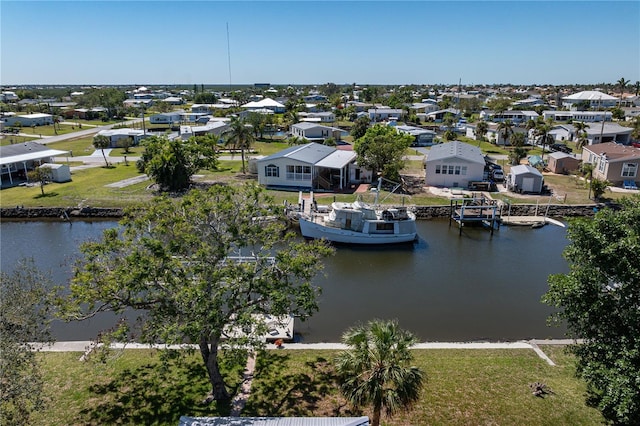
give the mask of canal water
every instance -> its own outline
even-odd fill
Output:
[[[455,341],[508,340],[564,337],[564,328],[547,327],[546,320],[552,310],[539,301],[546,290],[548,274],[568,272],[568,267],[561,254],[567,243],[566,229],[551,225],[538,229],[526,227],[502,227],[493,234],[481,228],[465,228],[461,236],[455,223],[450,227],[445,219],[418,222],[419,241],[408,245],[376,248],[339,246],[334,256],[326,260],[323,272],[315,281],[322,289],[319,312],[305,322],[296,321],[296,333],[302,342],[336,342],[348,327],[376,318],[397,319],[402,327],[415,333],[421,341]],[[103,230],[118,225],[112,221],[77,221],[72,224],[52,221],[22,222],[3,221],[0,226],[1,269],[9,273],[20,258],[32,256],[42,270],[49,271],[56,282],[63,283],[69,278],[73,258],[81,241],[99,238]],[[53,330],[57,340],[90,340],[100,330],[112,324],[109,316],[85,323],[56,323]]]

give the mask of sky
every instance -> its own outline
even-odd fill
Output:
[[[392,1],[150,1],[60,1],[0,0],[0,84],[5,86],[27,84],[273,84],[458,84],[587,84],[614,83],[622,77],[633,82],[640,80],[640,1]]]

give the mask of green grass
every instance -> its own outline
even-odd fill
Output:
[[[38,137],[32,137],[16,135],[11,135],[7,134],[0,137],[0,146],[4,146],[14,144],[27,142],[29,141],[40,140],[40,138]]]
[[[18,186],[2,190],[0,204],[4,207],[9,207],[22,204],[26,207],[59,207],[76,206],[81,203],[95,207],[112,207],[133,205],[152,198],[154,194],[146,188],[151,182],[144,182],[123,188],[108,188],[104,185],[139,175],[134,164],[129,165],[119,164],[111,168],[99,167],[76,171],[72,173],[72,182],[47,184],[44,189],[47,196],[42,198],[39,186],[29,187]]]
[[[603,425],[601,414],[584,404],[585,384],[574,377],[573,358],[558,347],[542,347],[558,365],[554,367],[548,365],[531,350],[414,350],[414,363],[426,373],[427,380],[419,401],[410,409],[399,413],[391,419],[383,418],[384,425],[466,425],[487,424],[510,425]],[[229,413],[229,405],[214,403],[206,406],[199,403],[209,391],[207,378],[197,354],[190,355],[181,361],[174,359],[163,369],[157,352],[149,350],[126,350],[123,355],[106,364],[78,362],[79,353],[44,353],[40,355],[45,373],[44,391],[49,401],[48,409],[36,414],[34,424],[52,425],[65,424],[176,424],[180,415],[209,416],[223,416]],[[339,393],[338,384],[332,361],[338,351],[322,350],[282,350],[271,350],[258,354],[251,394],[242,416],[338,416],[371,415],[370,410],[350,407]],[[222,367],[231,393],[237,393],[243,362],[226,362],[223,358]],[[543,398],[533,397],[528,384],[538,381],[547,384],[554,393]]]

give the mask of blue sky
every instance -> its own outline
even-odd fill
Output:
[[[446,1],[287,1],[233,1],[14,1],[0,0],[0,83],[4,85],[21,84],[229,84],[265,82],[273,84],[348,83],[369,84],[453,84],[462,79],[463,84],[501,83],[524,84],[581,84],[613,82],[623,77],[634,82],[640,79],[640,1]],[[230,62],[227,47],[227,23],[229,28]]]

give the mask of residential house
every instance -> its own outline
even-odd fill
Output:
[[[436,132],[431,130],[419,128],[419,127],[404,125],[398,125],[394,128],[400,133],[405,133],[410,135],[414,137],[414,140],[411,146],[429,146],[433,145],[436,134]]]
[[[322,103],[323,102],[327,102],[327,97],[323,95],[317,94],[309,94],[303,98],[306,104],[307,103],[318,102]]]
[[[460,110],[452,108],[447,109],[434,111],[432,112],[426,113],[426,121],[442,122],[447,115],[450,114],[456,119],[460,116]]]
[[[174,123],[180,123],[182,120],[182,116],[184,113],[184,111],[174,111],[172,112],[155,114],[150,116],[149,120],[151,124],[168,124],[170,125]]]
[[[585,146],[582,153],[582,158],[583,162],[593,164],[593,177],[599,179],[606,180],[617,186],[623,185],[625,181],[631,181],[639,183],[638,173],[640,166],[640,148],[618,144],[618,143],[609,142],[595,145]]]
[[[498,113],[491,111],[487,110],[483,110],[480,114],[480,118],[486,121],[499,122],[503,122],[509,120],[515,124],[521,124],[525,123],[530,120],[536,120],[540,115],[534,111],[510,110]]]
[[[518,165],[512,167],[505,180],[505,185],[510,191],[522,193],[536,193],[538,194],[542,192],[544,182],[543,175],[535,168],[529,165]]]
[[[485,161],[483,154],[478,147],[459,141],[453,141],[451,142],[435,145],[429,151],[425,164],[425,181],[427,185],[445,187],[468,187],[470,182],[474,182],[483,181],[484,177]]]
[[[210,120],[205,124],[201,126],[194,126],[186,125],[180,126],[180,137],[182,140],[186,140],[192,137],[197,136],[203,136],[209,134],[214,135],[220,137],[229,127],[228,118],[227,121],[221,120]]]
[[[542,115],[545,121],[549,119],[560,122],[565,121],[567,122],[572,121],[591,122],[612,121],[612,112],[608,111],[563,111],[545,110]]]
[[[130,138],[130,142],[131,146],[135,146],[139,144],[140,141],[146,137],[151,136],[143,130],[127,128],[116,129],[102,130],[98,132],[94,138],[99,135],[108,137],[110,141],[109,148],[114,148],[123,146],[124,140],[126,138]]]
[[[631,141],[631,136],[633,129],[629,127],[622,126],[616,123],[608,123],[602,122],[600,123],[593,123],[585,130],[587,134],[588,145],[591,145],[610,142],[614,142],[622,144],[629,144]]]
[[[532,107],[545,105],[545,102],[539,97],[530,97],[525,99],[514,101],[512,104],[513,106],[518,108],[527,107]]]
[[[266,108],[271,110],[275,113],[284,113],[286,109],[284,105],[270,98],[266,98],[259,101],[252,101],[241,106],[248,110],[254,110]]]
[[[510,145],[510,137],[505,140],[503,132],[499,130],[499,125],[495,123],[487,123],[487,132],[484,136],[485,140],[489,141],[498,145]],[[480,140],[476,134],[476,124],[471,123],[465,125],[465,137],[471,138],[475,140]],[[513,133],[521,133],[525,135],[525,144],[526,142],[528,134],[526,128],[516,126],[511,129]]]
[[[354,107],[356,112],[363,112],[369,109],[372,105],[373,104],[352,100],[354,101],[348,101],[346,104],[347,107],[353,106]]]
[[[69,151],[56,150],[36,142],[25,142],[23,143],[0,146],[0,181],[3,186],[12,186],[25,181],[28,172],[45,163],[53,163],[56,156],[69,156]]]
[[[411,111],[417,114],[426,114],[430,112],[433,112],[438,110],[438,106],[436,101],[432,101],[432,102],[413,103],[409,108]]]
[[[230,103],[217,103],[213,104],[193,104],[191,108],[191,112],[195,113],[199,113],[210,114],[212,111],[217,110],[233,108],[235,106]]]
[[[257,160],[258,181],[261,185],[280,188],[314,190],[330,190],[347,188],[353,183],[358,183],[370,178],[371,174],[364,173],[355,163],[357,155],[352,151],[342,150],[312,142],[304,145],[295,145],[277,153]]]
[[[376,122],[387,120],[396,120],[400,119],[405,115],[405,111],[402,109],[387,108],[385,107],[383,108],[370,108],[368,111],[369,117],[371,121]]]
[[[163,99],[161,101],[172,105],[181,105],[185,103],[183,99],[180,97],[170,96]]]
[[[548,155],[548,164],[547,168],[553,173],[560,174],[567,174],[574,171],[578,170],[580,166],[581,159],[576,156],[566,153],[557,151],[559,152],[553,152]]]
[[[308,118],[319,118],[320,122],[327,123],[331,123],[336,121],[336,117],[334,113],[330,111],[324,111],[320,112],[308,112],[306,116]]]
[[[576,109],[580,104],[589,104],[589,108],[605,108],[616,107],[618,100],[618,98],[599,91],[582,91],[562,98],[562,106],[572,109]]]
[[[5,122],[6,126],[14,126],[19,123],[23,127],[40,126],[45,125],[49,125],[53,124],[53,115],[49,114],[37,113],[32,114],[16,115],[5,118]]]
[[[340,140],[344,131],[335,127],[330,127],[311,122],[302,122],[291,125],[290,131],[292,135],[309,140],[309,141],[322,142],[328,138],[333,137],[336,141]]]

